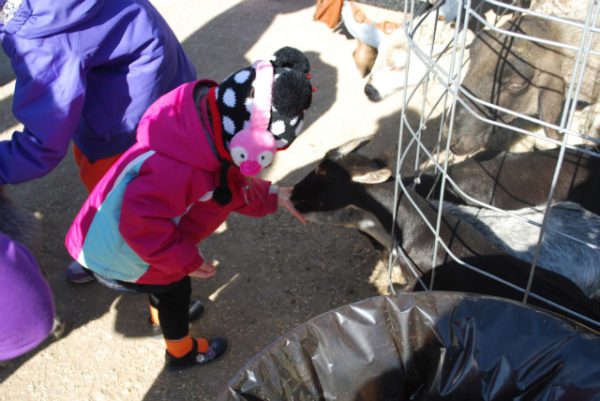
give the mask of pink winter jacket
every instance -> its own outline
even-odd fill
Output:
[[[198,81],[184,84],[158,99],[146,112],[140,122],[137,134],[137,143],[116,162],[94,189],[78,214],[66,237],[66,246],[71,256],[84,266],[106,278],[142,284],[168,284],[178,281],[199,267],[204,261],[197,248],[199,242],[214,232],[232,211],[252,216],[264,216],[277,210],[277,189],[268,182],[258,179],[248,180],[235,167],[229,168],[228,181],[233,201],[222,207],[212,199],[212,192],[219,183],[220,163],[208,140],[193,99],[195,85],[210,87],[207,97],[212,116],[218,116],[214,95],[216,83],[209,81]],[[216,124],[207,130],[214,144],[222,151],[220,132],[214,132],[220,125]]]

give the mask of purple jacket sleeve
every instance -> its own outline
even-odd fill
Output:
[[[129,246],[144,260],[157,269],[169,272],[181,271],[187,274],[198,268],[203,262],[195,242],[178,229],[177,221],[194,201],[193,195],[200,188],[205,187],[204,192],[210,188],[209,183],[194,175],[190,166],[175,162],[159,155],[154,155],[145,162],[138,175],[128,186],[124,195],[119,227],[121,234]]]
[[[78,60],[72,59],[66,50],[39,48],[12,56],[13,69],[18,72],[13,102],[13,114],[25,127],[22,132],[15,131],[10,140],[0,141],[0,184],[17,183],[41,177],[48,173],[63,159],[80,120],[84,101],[85,79]]]

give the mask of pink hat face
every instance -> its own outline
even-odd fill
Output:
[[[273,136],[269,131],[246,129],[235,135],[230,142],[230,153],[235,165],[239,167],[243,175],[250,176],[255,176],[272,163],[276,147],[275,140]]]
[[[249,122],[246,127],[233,136],[229,144],[229,151],[235,164],[240,168],[242,174],[249,176],[255,176],[264,168],[271,164],[276,148],[276,143],[272,133],[268,130],[271,113],[271,95],[273,76],[273,66],[268,62],[260,61],[255,63],[256,77],[253,83],[255,93],[251,108],[251,114]]]

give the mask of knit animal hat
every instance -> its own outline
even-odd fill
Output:
[[[259,61],[232,74],[219,85],[216,92],[216,99],[221,119],[221,128],[224,144],[230,153],[235,164],[239,166],[235,149],[236,137],[247,130],[252,129],[256,132],[260,131],[269,135],[260,136],[260,140],[268,142],[271,136],[274,142],[273,151],[287,148],[302,130],[304,112],[311,104],[313,90],[310,81],[310,65],[306,56],[299,50],[289,47],[284,47],[276,52],[269,61]]]

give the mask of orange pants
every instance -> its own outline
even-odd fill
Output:
[[[120,154],[107,158],[100,159],[94,162],[90,162],[87,157],[83,155],[79,148],[75,145],[73,145],[74,158],[79,170],[80,178],[90,193],[94,187],[115,162],[120,158],[121,154]]]

